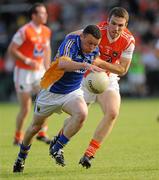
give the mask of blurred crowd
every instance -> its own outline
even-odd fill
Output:
[[[121,6],[127,9],[130,14],[130,19],[128,27],[135,37],[136,41],[136,47],[131,66],[127,76],[120,81],[121,87],[121,94],[129,96],[136,97],[154,96],[159,95],[159,57],[156,56],[155,51],[156,46],[159,50],[159,41],[157,46],[157,41],[159,38],[159,0],[85,0],[47,0],[43,1],[27,0],[1,0],[0,3],[0,100],[14,100],[15,93],[14,92],[13,79],[12,75],[14,66],[14,61],[8,56],[7,51],[8,44],[10,43],[12,37],[16,30],[28,21],[27,11],[32,3],[39,2],[45,3],[48,9],[49,18],[48,25],[51,29],[53,33],[51,41],[52,51],[52,57],[54,56],[58,46],[66,34],[75,30],[81,29],[88,24],[93,24],[106,19],[108,10],[115,6]]]

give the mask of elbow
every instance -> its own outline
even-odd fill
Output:
[[[119,76],[123,76],[127,73],[119,73]]]
[[[119,76],[123,76],[126,75],[127,71],[128,70],[125,70],[124,68],[120,70],[119,75]]]
[[[57,65],[58,69],[65,71],[66,67],[65,66],[65,62],[63,61],[59,61],[58,63],[58,67]]]
[[[13,51],[13,49],[9,46],[7,50],[8,53],[12,55],[14,54]]]
[[[8,55],[9,53],[12,57],[17,58],[17,52],[14,48],[10,47],[8,49]]]

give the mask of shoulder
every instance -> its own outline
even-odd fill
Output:
[[[64,48],[66,52],[67,51],[68,51],[73,48],[73,49],[77,47],[77,40],[75,36],[73,35],[68,35],[70,36],[66,36],[64,40],[62,42],[60,46],[60,48]]]
[[[64,38],[67,40],[77,41],[77,40],[80,36],[75,34],[71,34],[67,36]]]
[[[125,39],[128,43],[132,43],[131,42],[135,44],[135,39],[131,32],[127,29],[129,28],[125,28],[122,34],[121,33],[121,37]]]
[[[19,42],[19,39],[23,40],[22,39],[24,40],[26,36],[27,31],[29,24],[30,23],[28,23],[24,25],[17,30],[13,37],[13,41],[18,42]],[[18,39],[18,40],[17,41],[17,39]]]
[[[19,28],[17,32],[24,33],[30,28],[29,26],[31,25],[28,23]]]
[[[79,35],[69,35],[65,37],[64,41],[71,46],[74,44],[74,45],[78,44],[79,39]]]
[[[104,30],[107,29],[108,24],[107,23],[106,21],[102,21],[98,23],[97,26],[98,26],[100,30]]]
[[[42,25],[43,30],[48,33],[51,33],[51,29],[47,26],[46,25]]]

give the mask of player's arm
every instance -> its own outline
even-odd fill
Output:
[[[82,62],[83,63],[74,61],[69,57],[65,56],[63,56],[59,58],[58,68],[66,72],[71,72],[77,70],[84,69],[88,69],[94,71],[99,71],[97,72],[103,71],[102,69],[94,65],[88,64],[90,63]]]
[[[98,56],[94,62],[94,66],[95,65],[106,70],[119,75],[122,76],[126,74],[128,70],[131,63],[131,61],[133,53],[135,47],[133,43],[131,44],[130,44],[128,48],[121,54],[121,58],[119,59],[119,63],[114,64],[101,60]]]
[[[38,67],[37,66],[36,62],[31,60],[31,59],[24,55],[19,51],[19,47],[23,44],[24,40],[24,38],[20,32],[19,30],[14,36],[13,39],[10,44],[8,48],[8,53],[16,59],[20,60],[26,64],[34,68]]]
[[[68,37],[70,36],[66,36],[65,40],[63,41],[58,50],[58,52],[56,56],[58,60],[58,66],[57,64],[58,69],[69,72],[77,70],[86,68],[86,64],[85,63],[81,63],[74,61],[73,60],[74,52],[76,52],[76,45],[75,41],[70,38]]]
[[[44,60],[44,66],[46,70],[50,67],[50,64],[51,60],[50,62],[51,58],[51,50],[50,41],[49,41],[45,49]]]
[[[62,43],[58,50],[58,53],[56,57],[58,58],[58,65],[57,67],[62,70],[66,72],[71,72],[77,70],[85,69],[89,69],[93,71],[103,71],[102,69],[94,65],[90,65],[89,63],[83,62],[79,62],[75,61],[73,57],[75,56],[75,52],[77,51],[77,47],[75,41],[69,38],[69,36],[68,35]]]
[[[19,48],[20,46],[14,42],[12,41],[9,46],[8,49],[9,54],[11,54],[15,59],[19,59],[20,60],[27,64],[28,60],[28,58],[22,54],[19,50]]]
[[[114,64],[104,61],[99,58],[96,58],[95,62],[94,60],[94,65],[95,65],[101,68],[111,72],[112,73],[118,74],[118,75],[122,76],[126,74],[129,68],[131,61],[131,59],[123,58],[120,59],[120,63],[118,64]]]

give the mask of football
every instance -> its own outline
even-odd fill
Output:
[[[104,72],[92,72],[88,74],[85,79],[85,85],[87,89],[91,92],[96,94],[100,94],[104,92],[107,88],[109,84],[109,79],[106,73]]]

